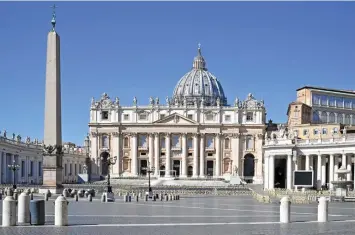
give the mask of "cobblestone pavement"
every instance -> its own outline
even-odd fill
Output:
[[[89,202],[81,197],[78,203],[69,198],[69,227],[54,227],[54,197],[46,203],[46,226],[20,226],[4,228],[0,227],[0,234],[48,235],[63,234],[77,234],[134,235],[175,235],[179,234],[190,235],[247,234],[285,234],[289,235],[296,234],[308,235],[306,234],[354,234],[355,226],[355,208],[353,203],[331,203],[329,207],[329,223],[317,223],[317,204],[305,205],[291,205],[291,224],[279,224],[279,204],[260,204],[248,196],[230,197],[206,197],[201,196],[183,198],[179,201],[155,201],[144,201],[125,203],[120,197],[114,203],[101,203],[96,196],[93,202]],[[2,204],[0,207],[2,212]]]

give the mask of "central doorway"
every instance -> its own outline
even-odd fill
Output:
[[[180,160],[173,160],[173,170],[175,170],[175,174],[177,174],[174,176],[179,177],[180,173]]]
[[[213,176],[214,172],[214,161],[212,160],[207,160],[207,176]]]
[[[145,176],[147,175],[147,165],[148,161],[146,160],[142,160],[144,159],[140,160],[140,175]]]

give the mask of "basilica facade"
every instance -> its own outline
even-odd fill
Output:
[[[89,127],[90,135],[90,154],[93,161],[92,174],[103,175],[108,174],[107,158],[117,157],[116,164],[110,166],[110,173],[114,176],[145,176],[150,169],[155,177],[163,177],[224,178],[236,173],[254,183],[262,183],[262,150],[266,111],[263,100],[258,100],[251,94],[241,100],[237,98],[229,105],[220,81],[207,69],[206,63],[199,46],[197,55],[194,59],[192,69],[188,72],[178,81],[171,97],[167,97],[164,103],[157,98],[149,97],[149,104],[140,104],[135,96],[131,105],[122,105],[117,97],[112,99],[105,92],[97,101],[93,97],[91,102]]]

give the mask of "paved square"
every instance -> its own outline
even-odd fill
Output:
[[[54,197],[46,205],[46,226],[21,226],[6,228],[0,228],[0,234],[24,234],[28,235],[55,234],[113,234],[165,235],[182,234],[186,235],[227,234],[288,234],[335,234],[354,234],[355,224],[355,209],[352,203],[331,203],[329,207],[329,222],[324,224],[317,223],[317,204],[305,205],[292,205],[291,212],[291,224],[279,224],[279,204],[262,204],[247,196],[229,197],[195,196],[197,197],[182,197],[180,201],[163,201],[135,202],[125,203],[120,197],[113,203],[100,203],[98,196],[91,203],[82,198],[78,203],[69,198],[69,227],[54,227]]]

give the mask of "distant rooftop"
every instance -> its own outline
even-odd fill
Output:
[[[353,90],[336,89],[320,87],[312,86],[306,86],[302,87],[296,90],[297,91],[304,89],[312,89],[324,91],[337,92],[350,94],[354,95],[355,93],[355,91]]]

